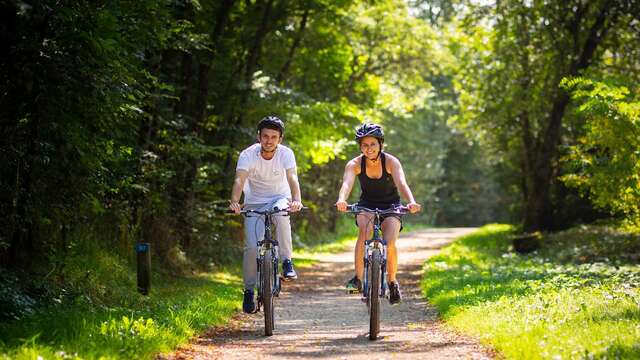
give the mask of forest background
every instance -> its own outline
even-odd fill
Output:
[[[87,262],[87,277],[70,277],[66,260],[86,253],[90,243],[113,256],[132,260],[135,242],[150,242],[155,260],[171,273],[211,269],[238,261],[242,244],[239,220],[225,215],[238,152],[255,141],[257,121],[273,113],[286,121],[284,143],[296,152],[304,204],[312,209],[295,221],[296,247],[321,242],[338,224],[335,202],[345,162],[359,152],[353,140],[353,129],[362,122],[381,123],[386,131],[385,150],[399,157],[417,201],[426,209],[417,221],[436,226],[474,226],[496,221],[518,224],[523,232],[554,231],[598,220],[614,220],[622,226],[637,227],[640,222],[640,108],[638,87],[640,75],[640,2],[630,0],[464,1],[250,0],[30,1],[0,1],[0,160],[0,261],[4,282],[21,276],[64,284],[89,280],[92,264]]]

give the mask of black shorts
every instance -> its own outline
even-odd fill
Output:
[[[387,206],[374,205],[364,202],[359,202],[358,201],[357,206],[367,207],[365,208],[373,209],[377,208],[383,210],[388,209],[394,207],[401,206],[401,204],[400,203],[387,205]],[[400,214],[385,214],[380,216],[381,220],[381,224],[383,223],[386,218],[392,217],[397,218],[400,222],[401,226],[400,230],[401,232],[403,228],[402,215]],[[355,225],[358,226],[357,220],[357,216],[356,214],[354,221],[355,219]]]

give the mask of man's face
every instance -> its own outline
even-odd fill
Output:
[[[370,136],[368,136],[363,138],[360,142],[360,148],[363,154],[369,159],[373,160],[377,158],[380,151],[380,144],[377,138]]]
[[[258,135],[258,140],[261,145],[262,151],[269,152],[274,152],[278,144],[282,141],[282,139],[278,130],[271,129],[267,128],[263,128]]]

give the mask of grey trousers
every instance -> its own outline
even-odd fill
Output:
[[[264,238],[264,216],[258,216],[254,215],[245,217],[244,224],[245,238],[243,258],[243,277],[245,289],[252,289],[256,287],[257,283],[257,265],[256,261],[257,255],[257,243]],[[272,215],[272,228],[275,228],[275,237],[279,244],[279,256],[281,261],[285,259],[291,259],[292,251],[292,242],[290,220],[290,216],[276,215]],[[245,204],[244,209],[251,210],[262,210],[271,209],[276,206],[279,208],[287,208],[289,202],[285,197],[268,204]]]

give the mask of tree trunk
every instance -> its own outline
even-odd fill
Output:
[[[20,266],[22,268],[28,268],[30,262],[33,258],[32,253],[35,249],[34,218],[30,208],[32,205],[28,199],[34,197],[32,185],[33,160],[37,158],[37,145],[39,138],[39,118],[37,110],[30,120],[27,136],[25,137],[29,142],[25,154],[18,159],[15,185],[14,209],[13,230],[12,239],[9,250],[10,258],[10,265]],[[33,108],[38,109],[37,100],[39,96],[34,96]]]
[[[227,129],[223,131],[220,135],[224,136],[225,143],[231,143],[232,139],[226,136],[235,133],[235,129],[242,124],[250,95],[252,91],[252,86],[253,74],[257,70],[262,53],[262,47],[264,38],[269,31],[270,20],[275,21],[275,16],[272,16],[272,12],[274,0],[267,0],[266,5],[263,0],[256,4],[256,14],[261,15],[261,20],[254,33],[253,40],[244,61],[242,70],[240,68],[241,88],[238,95],[239,99],[237,103],[230,101],[233,103],[232,107],[225,112],[226,123],[228,124]],[[223,161],[222,174],[228,174],[232,173],[232,153],[227,153]],[[231,94],[230,87],[230,83],[227,92]]]
[[[240,95],[239,109],[236,119],[235,124],[241,124],[243,120],[245,111],[252,88],[253,75],[257,68],[262,54],[262,45],[265,37],[269,30],[268,28],[271,17],[271,13],[273,6],[274,0],[267,0],[262,12],[262,18],[260,24],[256,29],[253,43],[248,53],[243,76],[243,89]]]
[[[201,124],[207,119],[207,109],[209,94],[210,78],[212,67],[209,61],[204,61],[201,57],[198,69],[198,83],[193,114],[196,123]],[[217,11],[217,15],[210,38],[212,45],[212,50],[202,56],[214,58],[220,53],[218,44],[223,34],[231,13],[235,0],[224,0]]]
[[[304,31],[305,31],[308,18],[310,11],[309,7],[306,7],[303,14],[300,24],[299,31],[297,32],[291,47],[288,54],[287,58],[280,72],[276,77],[276,83],[281,84],[288,72],[290,66],[293,60],[295,52],[299,46],[301,42]]]
[[[538,230],[549,230],[552,226],[552,209],[550,195],[550,190],[554,180],[555,166],[554,162],[557,157],[557,147],[560,143],[562,128],[562,121],[565,111],[570,99],[568,94],[563,91],[558,91],[549,116],[549,122],[545,130],[542,134],[543,138],[537,138],[540,146],[536,146],[536,151],[533,162],[532,173],[528,175],[529,193],[526,200],[523,227],[524,232],[532,232]],[[598,16],[590,29],[583,46],[575,46],[579,51],[574,58],[578,59],[571,64],[569,71],[561,77],[572,77],[577,75],[591,64],[597,49],[608,30],[615,21],[617,13],[613,3],[607,2],[602,7]],[[609,16],[610,12],[614,15]]]

